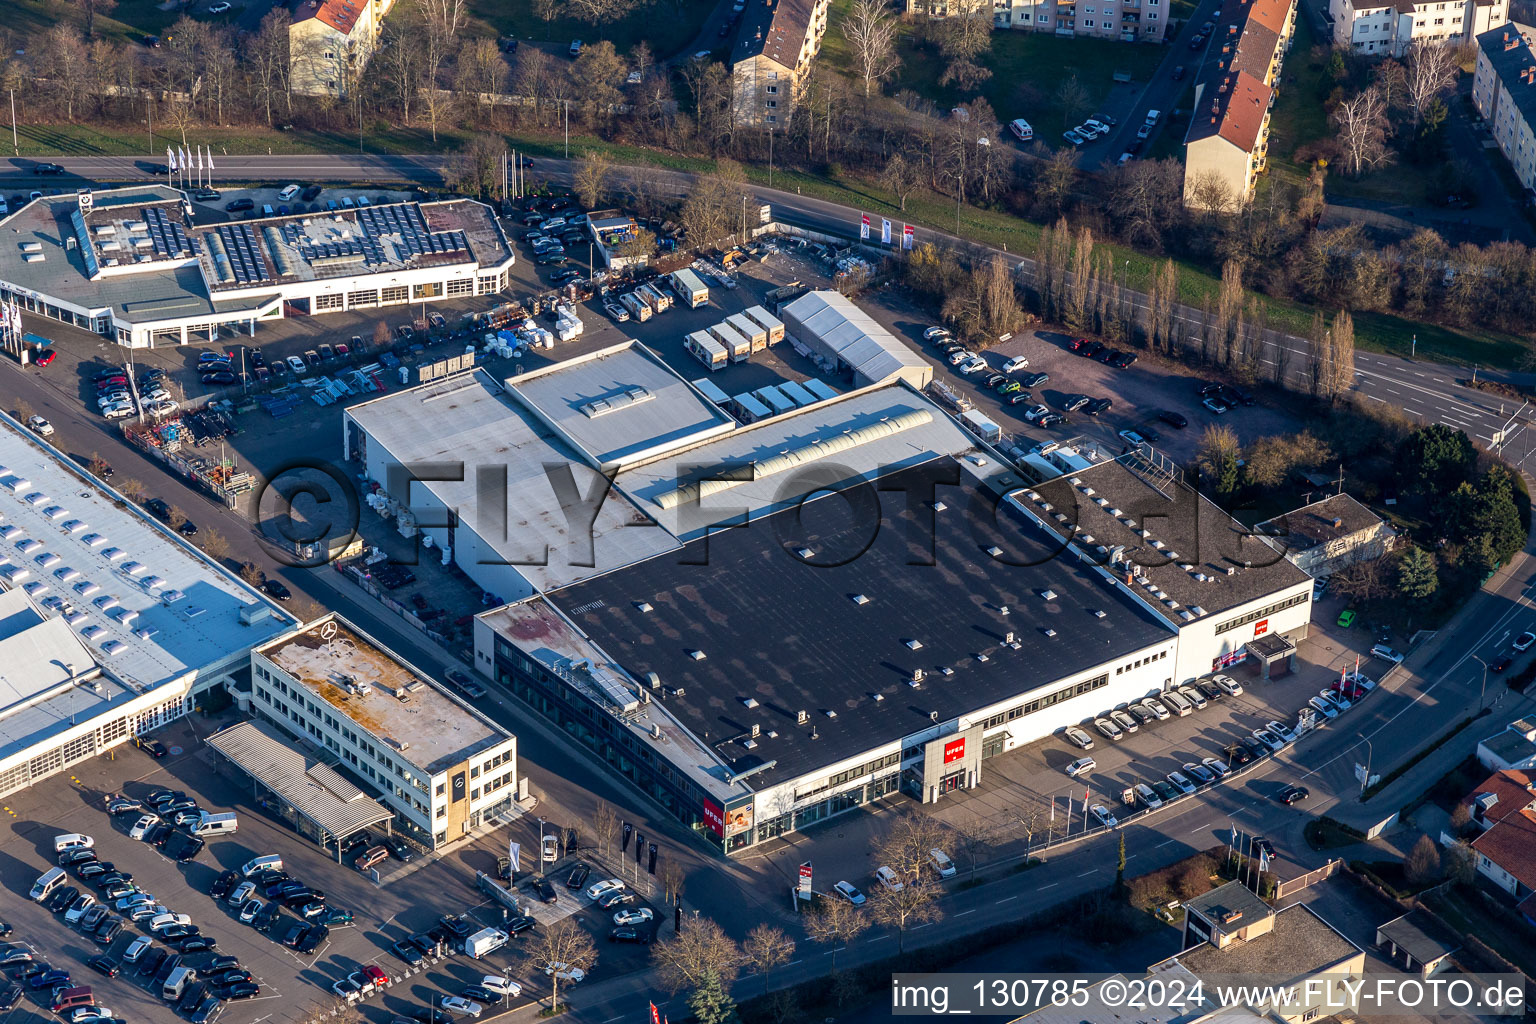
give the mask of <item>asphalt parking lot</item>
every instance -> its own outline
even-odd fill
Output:
[[[443,914],[462,914],[473,928],[503,924],[500,905],[490,905],[474,886],[474,870],[492,871],[509,835],[522,838],[526,850],[537,850],[537,826],[529,820],[434,860],[418,854],[407,872],[380,888],[254,805],[250,789],[213,760],[200,739],[219,723],[193,716],[156,732],[171,753],[159,762],[132,748],[77,765],[72,775],[53,777],[7,799],[9,828],[0,833],[0,865],[7,889],[5,919],[15,928],[8,940],[27,943],[53,965],[70,971],[73,983],[92,985],[96,1002],[129,1019],[173,1020],[174,1014],[129,970],[110,980],[93,973],[84,961],[102,951],[96,943],[26,896],[34,880],[55,863],[53,836],[73,831],[93,836],[99,857],[132,874],[132,883],[153,894],[171,912],[185,915],[218,945],[213,955],[234,955],[262,989],[257,997],[225,1004],[220,1021],[298,1021],[335,1002],[332,983],[371,964],[386,973],[390,983],[361,1000],[364,1016],[380,1022],[418,1010],[492,973],[516,978],[524,992],[509,1007],[549,994],[547,981],[527,965],[524,950],[538,935],[538,926],[479,962],[456,954],[412,968],[389,951],[392,943],[435,927]],[[239,868],[253,857],[274,853],[283,857],[285,872],[325,894],[327,906],[351,911],[352,923],[331,925],[328,939],[311,955],[300,954],[272,939],[239,920],[237,911],[207,893],[221,871]],[[136,812],[113,819],[104,811],[106,797],[117,792],[136,799],[155,789],[183,790],[205,810],[238,812],[239,832],[211,840],[194,860],[179,866],[157,849],[128,837]],[[648,954],[645,946],[610,944],[611,915],[563,884],[577,862],[591,865],[590,883],[609,876],[590,850],[578,850],[549,867],[560,902],[556,907],[541,905],[520,874],[518,894],[542,923],[560,914],[574,917],[599,945],[599,972],[616,973],[639,968]],[[116,959],[144,927],[128,922],[108,951]],[[89,893],[88,885],[72,877],[66,883]],[[285,909],[283,922],[298,920]]]

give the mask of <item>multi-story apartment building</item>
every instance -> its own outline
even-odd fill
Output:
[[[738,123],[763,127],[786,126],[826,31],[830,0],[748,0],[741,28],[729,62],[734,84],[734,111]]]
[[[1507,24],[1479,35],[1472,96],[1477,110],[1491,127],[1493,137],[1523,186],[1529,192],[1536,189],[1536,136],[1532,133],[1536,120],[1536,58],[1529,40],[1515,25]]]
[[[1225,0],[1214,20],[1216,24],[1196,81],[1190,126],[1186,136],[1185,203],[1193,207],[1212,208],[1242,204],[1251,199],[1258,176],[1266,167],[1271,115],[1283,59],[1294,35],[1296,0]]]
[[[1426,2],[1411,0],[1330,0],[1328,15],[1335,45],[1363,55],[1403,58],[1415,42],[1456,44],[1471,41],[1483,33],[1509,23],[1507,0],[1430,0]]]
[[[350,774],[378,791],[380,803],[395,812],[394,827],[435,850],[509,810],[517,788],[516,738],[341,618],[331,614],[251,651],[253,711],[314,746],[326,749]]]
[[[346,97],[379,44],[383,20],[395,0],[299,0],[293,10],[289,31],[292,90],[303,95],[328,95],[339,98]]]
[[[949,17],[990,6],[994,28],[1052,33],[1065,38],[1086,37],[1135,42],[1163,42],[1168,17],[1169,0],[907,0],[907,12],[938,18]]]

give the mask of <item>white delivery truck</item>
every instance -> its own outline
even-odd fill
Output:
[[[708,289],[700,278],[690,269],[684,268],[670,274],[671,286],[681,299],[694,309],[707,305],[709,301]]]
[[[477,959],[486,955],[505,945],[509,940],[508,934],[504,931],[495,928],[487,927],[470,935],[464,939],[463,951],[467,956]]]
[[[723,368],[729,364],[729,354],[723,346],[706,332],[696,331],[687,335],[684,341],[684,348],[713,372]]]
[[[1001,439],[1002,433],[1000,426],[994,421],[975,409],[970,409],[961,413],[959,417],[962,424],[972,433],[981,439],[988,442],[996,442]]]
[[[751,319],[742,314],[736,314],[728,316],[726,322],[750,340],[750,352],[754,354],[765,350],[768,346],[768,337],[767,330]]]
[[[752,350],[750,340],[728,322],[721,322],[710,327],[707,332],[718,341],[729,353],[733,363],[745,362],[750,358]]]
[[[653,310],[649,303],[634,292],[626,292],[618,298],[624,308],[629,311],[634,318],[642,322],[648,321],[653,315]]]

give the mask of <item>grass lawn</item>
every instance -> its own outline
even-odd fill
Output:
[[[160,0],[119,0],[110,15],[97,14],[95,25],[98,36],[139,46],[144,35],[163,35],[166,29],[181,17],[182,9],[178,6],[166,11],[159,8]],[[62,21],[83,27],[83,17],[76,5],[59,0],[8,0],[4,5],[7,27],[20,36],[40,36]],[[216,17],[206,14],[207,3],[198,0],[185,8],[189,15],[208,22],[231,23],[241,15],[245,6],[237,1],[230,12]]]
[[[1115,87],[1112,76],[1117,71],[1129,72],[1136,83],[1145,83],[1167,51],[1153,44],[1136,44],[1097,39],[1061,39],[1047,33],[1013,30],[994,31],[991,51],[983,59],[994,75],[973,92],[939,84],[945,61],[934,49],[916,45],[913,28],[903,25],[899,46],[901,69],[895,80],[886,84],[888,94],[906,88],[934,102],[942,112],[980,96],[988,100],[1001,123],[1023,116],[1036,129],[1037,137],[1056,139],[1067,128],[1056,108],[1055,94],[1061,83],[1074,73],[1086,90],[1091,106],[1101,105]],[[853,76],[848,46],[840,27],[851,0],[834,0],[821,56],[836,68]]]
[[[1294,42],[1283,66],[1280,93],[1272,115],[1269,174],[1299,184],[1306,182],[1308,168],[1294,159],[1295,150],[1329,136],[1331,130],[1322,106],[1333,88],[1324,63],[1326,56],[1314,57],[1313,50],[1319,41],[1307,18],[1297,17]]]
[[[655,4],[644,6],[625,18],[593,24],[560,14],[547,22],[537,14],[537,5],[531,0],[470,0],[471,15],[498,36],[513,36],[524,41],[553,42],[566,47],[573,38],[589,42],[604,39],[611,41],[620,52],[626,52],[643,38],[657,58],[671,57],[689,44],[714,6],[714,0],[658,0]]]

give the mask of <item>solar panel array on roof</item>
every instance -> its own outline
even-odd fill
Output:
[[[357,210],[358,219],[368,236],[375,238],[386,235],[398,235],[401,240],[401,249],[408,256],[469,251],[467,236],[461,231],[434,232],[428,229],[417,204],[405,204],[379,207],[364,207]]]
[[[237,283],[244,284],[260,283],[272,280],[265,258],[260,251],[257,239],[247,224],[225,224],[217,226],[217,234],[223,243],[229,259],[229,265]]]
[[[163,208],[151,207],[143,209],[144,220],[157,255],[168,258],[189,256],[192,252],[191,243],[181,225],[168,219]]]

